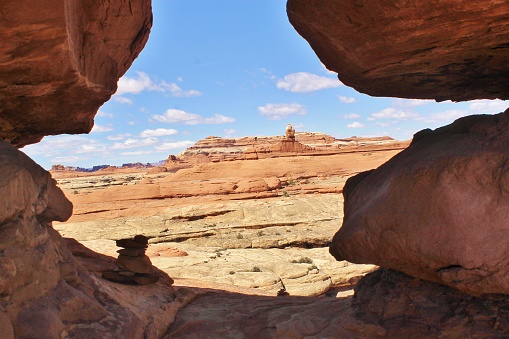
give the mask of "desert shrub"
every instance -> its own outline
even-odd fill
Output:
[[[289,193],[287,191],[283,191],[283,196],[285,197],[289,197]]]
[[[262,271],[258,266],[254,266],[252,269],[252,272],[262,272]]]
[[[259,236],[263,236],[264,234],[265,233],[261,230],[256,233],[258,237]]]
[[[298,263],[303,263],[312,264],[313,262],[311,258],[307,257],[301,257],[298,261]]]
[[[230,271],[229,274],[231,275],[235,274],[235,271]]]
[[[239,232],[236,236],[237,239],[243,239],[244,238],[242,234],[240,233]]]

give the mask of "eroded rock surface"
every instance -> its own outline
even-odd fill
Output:
[[[355,288],[355,296],[341,295],[335,298],[327,297],[303,298],[288,296],[278,297],[256,296],[230,292],[195,289],[197,297],[187,308],[180,312],[165,338],[184,338],[205,336],[227,338],[380,338],[505,338],[509,330],[509,323],[507,315],[509,307],[509,299],[505,296],[496,295],[476,298],[445,286],[415,279],[397,271],[381,269],[362,278]]]
[[[93,125],[93,119],[98,109],[116,90],[117,80],[125,73],[146,43],[152,23],[151,2],[142,0],[97,2],[80,1],[10,1],[0,3],[0,34],[2,41],[0,48],[0,139],[19,147],[40,141],[44,135],[88,133]]]
[[[509,249],[506,245],[509,241],[509,154],[507,150],[509,143],[509,111],[495,115],[472,116],[459,119],[452,124],[433,131],[429,130],[421,131],[415,136],[411,146],[374,171],[349,179],[344,189],[345,203],[343,225],[334,237],[330,252],[338,259],[359,263],[371,263],[400,270],[413,276],[445,284],[474,295],[486,293],[509,293]]]
[[[5,142],[0,142],[0,222],[0,338],[48,338],[71,337],[77,338],[122,337],[161,337],[172,322],[177,310],[191,299],[176,297],[169,276],[156,269],[160,282],[149,286],[125,286],[106,281],[100,278],[101,271],[115,265],[114,259],[95,253],[72,241],[65,242],[57,231],[52,228],[52,220],[66,221],[72,213],[72,205],[66,198],[49,174],[24,154]]]
[[[342,218],[342,198],[339,194],[347,177],[366,169],[376,167],[399,152],[385,150],[385,145],[380,145],[379,151],[365,152],[364,147],[358,146],[359,152],[316,156],[282,157],[249,161],[231,161],[200,164],[177,172],[108,174],[101,176],[96,172],[90,177],[66,177],[59,180],[61,186],[76,206],[75,213],[68,222],[54,225],[64,236],[75,238],[95,251],[116,256],[115,240],[130,237],[141,233],[148,236],[151,250],[147,254],[154,265],[169,274],[179,284],[183,280],[206,284],[225,284],[255,290],[274,295],[284,286],[290,295],[312,296],[336,292],[338,288],[347,288],[353,285],[359,277],[373,269],[374,265],[354,265],[343,261],[338,263],[328,252],[328,245]]]
[[[289,0],[287,4],[288,16],[295,29],[304,37],[327,68],[336,72],[343,83],[371,96],[390,96],[395,97],[461,101],[476,99],[509,99],[509,70],[507,63],[509,56],[509,28],[507,21],[509,6],[505,0],[486,0],[459,4],[456,0],[435,1],[405,0],[335,0],[327,1]]]

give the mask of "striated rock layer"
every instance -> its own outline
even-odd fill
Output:
[[[8,144],[0,141],[0,196],[4,197],[0,201],[0,338],[59,338],[64,337],[85,338],[114,337],[161,337],[172,322],[177,311],[187,300],[177,298],[171,285],[172,281],[167,275],[157,270],[160,282],[149,286],[123,286],[100,279],[100,271],[114,267],[114,259],[97,254],[70,240],[65,242],[57,231],[52,228],[52,221],[66,221],[72,213],[72,205],[47,172],[22,153]]]
[[[489,293],[509,293],[509,223],[509,155],[508,151],[509,139],[509,110],[495,116],[485,115],[465,117],[435,131],[425,130],[416,134],[410,146],[376,170],[359,174],[348,180],[343,191],[345,199],[343,227],[334,236],[330,251],[339,260],[346,260],[357,263],[371,263],[400,270],[413,276],[445,284],[474,295]]]
[[[289,0],[287,4],[288,17],[295,28],[308,42],[327,68],[336,72],[343,83],[371,96],[390,96],[395,97],[461,101],[476,99],[509,99],[509,68],[507,62],[509,58],[509,6],[505,0],[486,0],[460,3],[456,0],[436,0],[430,1],[410,0],[311,0]]]
[[[151,2],[143,0],[98,2],[82,1],[45,0],[36,2],[24,0],[9,0],[0,2],[0,34],[2,41],[0,48],[0,139],[19,147],[40,141],[45,135],[88,133],[93,125],[93,119],[98,109],[115,92],[118,79],[125,73],[146,43],[152,23]]]

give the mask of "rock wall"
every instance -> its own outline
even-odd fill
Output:
[[[2,41],[0,48],[0,139],[19,147],[40,141],[45,135],[88,133],[93,125],[93,119],[98,109],[115,92],[118,79],[125,73],[146,43],[152,23],[151,2],[142,0],[97,2],[81,0],[70,1],[58,0],[28,1],[7,0],[0,3],[0,34]]]
[[[339,80],[361,92],[373,96],[383,96],[460,101],[476,99],[508,99],[509,68],[506,63],[509,58],[509,27],[507,23],[509,7],[505,0],[485,0],[465,3],[454,0],[435,0],[431,1],[409,0],[335,0],[327,1],[289,0],[287,4],[288,17],[295,29],[307,40],[322,62],[330,69],[338,73]]]
[[[49,338],[72,337],[76,338],[123,337],[128,338],[161,337],[170,325],[176,313],[188,300],[177,298],[167,275],[157,270],[160,282],[149,286],[130,286],[111,283],[100,278],[101,271],[114,266],[114,259],[97,254],[70,240],[65,241],[52,227],[52,221],[66,221],[72,214],[72,205],[66,198],[48,172],[36,164],[24,154],[5,142],[0,142],[0,196],[9,198],[0,200],[0,338]]]

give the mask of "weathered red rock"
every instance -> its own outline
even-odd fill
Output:
[[[509,67],[507,61],[509,57],[509,28],[507,21],[509,6],[505,0],[486,0],[459,3],[455,0],[431,1],[410,0],[333,0],[327,1],[289,0],[287,4],[288,17],[294,27],[309,43],[322,62],[330,69],[338,73],[338,77],[343,83],[371,96],[391,96],[395,97],[461,101],[475,99],[509,99]]]
[[[445,286],[416,279],[397,271],[382,269],[364,276],[358,283],[353,297],[312,297],[300,298],[291,296],[273,297],[251,295],[213,290],[198,291],[198,297],[177,315],[176,319],[165,338],[214,337],[265,338],[454,338],[504,338],[509,331],[509,320],[507,316],[509,305],[509,297],[500,295],[475,298]]]
[[[116,90],[117,80],[125,73],[146,43],[152,23],[151,2],[142,0],[97,2],[44,0],[35,2],[7,0],[0,3],[0,12],[3,19],[0,25],[0,34],[2,41],[0,48],[0,139],[19,147],[40,141],[43,136],[67,133],[85,133],[90,131],[93,125],[93,119],[98,109]]]
[[[116,286],[112,288],[111,283],[100,278],[100,271],[115,268],[114,259],[93,252],[71,239],[64,240],[53,228],[51,222],[55,220],[64,221],[71,215],[72,206],[49,174],[24,154],[9,144],[0,141],[0,233],[0,338],[98,338],[113,337],[117,338],[140,337],[154,338],[162,336],[183,303],[175,298],[174,291],[170,286],[173,281],[164,273],[155,268],[153,276],[141,276],[138,283],[154,281],[155,277],[162,282],[132,291],[133,286]]]
[[[138,257],[127,256],[123,255],[119,255],[116,262],[118,266],[135,273],[139,273],[148,274],[153,273],[153,267],[149,257],[145,255]]]
[[[509,129],[509,111],[494,116],[484,115],[461,118],[452,124],[433,131],[425,130],[417,133],[411,146],[375,170],[349,179],[344,189],[345,203],[343,225],[334,237],[329,251],[339,260],[346,260],[357,263],[370,263],[399,270],[416,277],[448,285],[474,295],[489,293],[509,293],[509,208]]]

